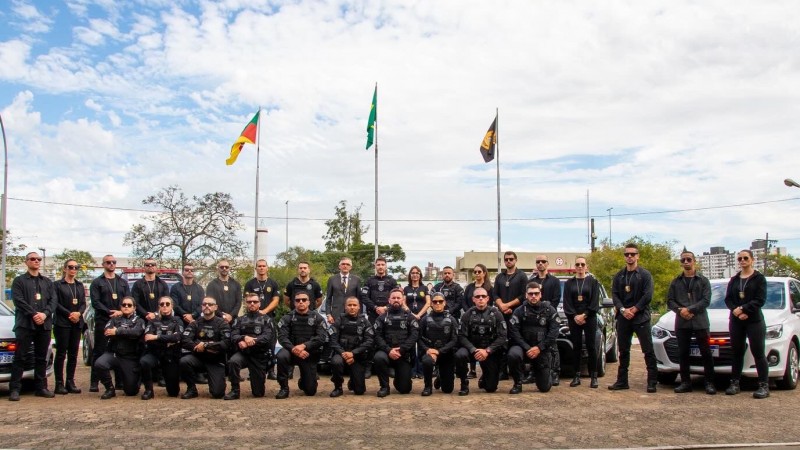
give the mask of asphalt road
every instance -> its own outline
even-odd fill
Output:
[[[200,386],[201,398],[190,400],[167,398],[163,388],[157,388],[155,400],[145,401],[118,393],[118,397],[103,402],[97,393],[88,393],[88,368],[80,366],[77,379],[85,393],[44,399],[25,392],[20,402],[7,402],[8,384],[0,385],[0,410],[5,418],[0,425],[0,448],[275,448],[368,448],[439,449],[492,447],[499,448],[603,448],[718,445],[722,444],[800,442],[800,426],[796,425],[800,409],[799,392],[774,390],[767,400],[753,400],[751,385],[739,396],[708,396],[702,391],[702,381],[697,379],[694,393],[674,394],[671,386],[659,385],[659,393],[646,395],[642,356],[634,347],[630,391],[607,391],[616,374],[616,364],[610,364],[599,389],[590,389],[586,378],[580,387],[570,388],[568,378],[547,394],[538,393],[534,385],[525,385],[522,395],[510,396],[511,381],[502,381],[498,392],[490,395],[478,390],[476,380],[471,381],[472,393],[465,398],[436,392],[432,397],[421,398],[422,382],[415,379],[412,394],[400,395],[395,392],[384,400],[376,398],[377,378],[368,379],[368,394],[359,398],[349,393],[335,399],[328,398],[332,385],[327,376],[322,376],[317,397],[304,397],[293,380],[290,399],[275,401],[276,381],[268,381],[266,399],[250,398],[248,382],[242,383],[243,399],[236,401],[211,400],[204,386]]]

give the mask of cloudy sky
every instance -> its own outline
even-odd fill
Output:
[[[76,0],[52,1],[4,0],[0,8],[0,111],[6,128],[9,156],[8,227],[24,244],[56,253],[67,247],[126,256],[122,235],[143,218],[141,199],[173,183],[192,196],[220,190],[231,194],[248,227],[240,237],[253,240],[256,147],[247,145],[234,166],[224,165],[231,145],[258,108],[262,106],[260,224],[269,229],[269,260],[286,247],[285,202],[289,201],[289,244],[323,249],[324,219],[331,217],[337,201],[344,199],[374,220],[374,150],[365,151],[366,123],[374,86],[378,83],[380,242],[401,244],[408,254],[407,264],[450,264],[465,251],[492,251],[497,248],[495,165],[484,163],[477,149],[498,108],[503,248],[521,251],[587,251],[587,192],[599,239],[609,238],[609,207],[613,242],[637,235],[702,251],[719,244],[737,250],[766,235],[799,256],[800,189],[784,187],[783,178],[800,179],[800,4],[794,1],[641,2],[517,1],[316,1]]]

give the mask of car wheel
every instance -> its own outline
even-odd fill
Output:
[[[606,352],[606,361],[609,362],[617,362],[618,360],[617,345],[617,339],[616,335],[615,335],[610,349]]]
[[[92,366],[92,349],[88,338],[85,333],[82,339],[82,356],[83,362],[85,366]]]
[[[776,381],[776,385],[779,389],[792,390],[797,387],[798,377],[800,374],[800,364],[797,344],[792,342],[789,348],[785,372],[782,378]]]
[[[665,372],[657,374],[657,380],[659,383],[669,385],[674,384],[677,378],[678,374],[677,372]]]

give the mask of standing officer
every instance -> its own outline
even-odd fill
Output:
[[[304,291],[298,291],[294,297],[295,309],[284,315],[278,325],[278,341],[283,349],[277,353],[277,376],[280,387],[279,391],[276,395],[276,399],[286,399],[289,395],[288,377],[290,369],[295,365],[299,366],[301,375],[297,386],[308,396],[315,395],[318,387],[317,374],[317,365],[328,333],[328,329],[324,319],[318,314],[310,309],[310,295]]]
[[[488,392],[495,392],[499,381],[499,376],[501,356],[507,343],[507,326],[502,314],[497,308],[488,305],[489,294],[483,287],[476,287],[473,294],[473,299],[474,306],[465,312],[460,323],[459,336],[459,342],[461,346],[455,353],[456,373],[461,381],[460,396],[465,396],[469,394],[469,382],[467,378],[467,367],[470,360],[475,360],[481,363],[482,374],[478,386]]]
[[[57,300],[54,285],[50,279],[40,274],[41,257],[35,252],[31,252],[26,255],[25,262],[28,272],[15,278],[12,284],[12,298],[15,308],[14,332],[17,344],[12,365],[9,387],[10,391],[9,400],[16,401],[20,400],[21,380],[31,347],[33,347],[36,396],[51,398],[55,395],[48,390],[46,369],[48,348],[50,344],[53,319],[57,306]]]
[[[345,299],[353,295],[360,296],[361,292],[361,279],[356,275],[350,273],[352,266],[352,262],[350,258],[345,257],[340,260],[339,266],[340,273],[329,278],[326,288],[326,301],[327,317],[328,323],[333,324],[336,318],[340,317],[344,312]]]
[[[439,372],[438,383],[444,393],[452,393],[454,386],[454,375],[455,363],[454,354],[458,344],[458,320],[452,316],[446,308],[446,299],[442,293],[438,292],[433,295],[431,302],[432,311],[420,321],[419,340],[418,344],[421,357],[421,362],[423,369],[424,387],[421,396],[430,396],[432,392],[432,380],[434,368],[438,366]]]
[[[129,294],[129,287],[128,282],[115,273],[117,261],[112,254],[103,256],[103,274],[93,280],[90,286],[90,300],[95,313],[94,342],[92,357],[93,362],[105,353],[107,347],[108,339],[104,334],[105,327],[111,318],[120,317],[122,313],[120,306],[120,301]],[[98,392],[98,377],[93,364],[92,366],[89,392]]]
[[[245,284],[244,293],[256,293],[260,301],[260,313],[269,315],[272,318],[274,318],[274,310],[279,306],[280,300],[280,289],[277,283],[273,279],[269,278],[269,268],[266,260],[260,258],[256,264],[256,276]]]
[[[549,273],[548,269],[549,265],[548,257],[542,254],[535,257],[536,270],[529,279],[529,282],[537,282],[541,287],[542,295],[541,300],[547,302],[557,310],[561,299],[561,284],[558,278]],[[552,345],[549,350],[551,355],[552,386],[558,386],[560,383],[560,356],[557,345]]]
[[[276,332],[273,321],[270,316],[259,311],[262,301],[258,293],[250,292],[245,296],[246,314],[236,318],[231,329],[231,343],[237,351],[228,362],[228,373],[231,384],[231,391],[224,396],[224,400],[234,400],[240,398],[240,372],[242,367],[246,366],[249,372],[251,392],[254,397],[261,397],[265,395],[266,372],[268,364],[271,360],[276,341]]]
[[[54,334],[56,342],[56,352],[54,369],[56,382],[55,393],[61,395],[69,393],[81,393],[81,389],[76,386],[74,379],[82,331],[84,324],[83,314],[86,308],[86,298],[83,284],[75,278],[80,267],[75,259],[70,259],[64,262],[64,278],[55,282],[55,289],[57,300]],[[64,381],[64,362],[66,358],[66,385]]]
[[[213,398],[218,399],[224,397],[226,385],[225,380],[225,357],[230,338],[230,327],[224,319],[217,315],[217,302],[213,297],[207,296],[202,301],[202,316],[197,320],[186,327],[183,333],[182,340],[183,348],[192,352],[182,356],[180,362],[181,379],[187,384],[187,388],[181,399],[188,399],[195,398],[199,395],[195,384],[197,370],[206,370],[208,377],[209,392]]]
[[[238,315],[241,308],[242,300],[242,288],[239,282],[230,277],[230,263],[226,260],[222,260],[217,264],[218,274],[218,278],[213,279],[206,287],[206,296],[214,298],[216,301],[217,314],[221,316],[229,325]]]
[[[443,281],[435,285],[432,290],[431,294],[435,293],[439,293],[443,294],[446,301],[446,307],[452,317],[457,318],[461,317],[462,311],[466,309],[464,302],[464,289],[459,284],[454,281],[454,272],[453,268],[449,266],[445,266],[442,270]]]
[[[403,308],[404,302],[404,294],[401,288],[394,288],[389,294],[389,307],[376,320],[374,327],[375,333],[376,350],[373,361],[375,371],[379,378],[380,386],[377,396],[382,398],[390,395],[389,382],[389,368],[391,367],[395,369],[394,387],[401,394],[408,394],[412,388],[411,372],[412,366],[411,354],[418,340],[418,322],[414,314]]]
[[[94,362],[94,367],[97,372],[99,379],[105,388],[105,392],[99,398],[106,400],[116,396],[115,389],[110,372],[113,368],[117,380],[122,380],[122,388],[127,396],[135,396],[139,390],[140,372],[139,361],[141,346],[141,339],[144,332],[144,320],[136,315],[136,305],[133,297],[125,296],[120,303],[121,315],[110,319],[104,330],[104,334],[109,340],[106,352]]]
[[[194,267],[190,263],[183,266],[182,282],[174,284],[169,291],[173,301],[174,314],[182,318],[186,326],[201,317],[201,304],[205,294],[203,289],[199,284],[195,282]]]
[[[155,368],[160,368],[163,375],[168,396],[177,398],[179,391],[181,344],[182,334],[184,330],[183,320],[174,315],[173,300],[170,296],[162,296],[158,302],[159,314],[147,324],[144,334],[144,339],[146,346],[145,354],[139,360],[141,368],[142,380],[145,390],[141,396],[141,400],[149,400],[153,398],[153,373]]]
[[[628,370],[630,362],[630,352],[633,334],[636,333],[643,353],[647,369],[647,393],[653,393],[657,392],[657,363],[652,342],[650,318],[650,304],[653,293],[653,281],[651,273],[638,265],[639,255],[638,246],[632,242],[625,246],[624,253],[626,267],[620,270],[613,279],[612,288],[612,295],[614,304],[617,309],[616,323],[619,349],[619,363],[617,379],[615,383],[607,388],[611,390],[618,390],[629,389],[628,378]]]
[[[494,292],[495,306],[499,309],[503,316],[507,327],[513,311],[525,301],[526,286],[528,281],[527,277],[523,271],[515,266],[518,259],[516,253],[512,251],[506,251],[504,254],[504,264],[507,267],[496,276],[493,288]],[[504,380],[508,379],[507,366],[507,355],[503,353],[501,362],[499,379]]]
[[[678,344],[681,381],[680,385],[674,388],[675,393],[692,392],[690,365],[691,337],[695,336],[704,364],[705,389],[707,394],[712,395],[716,394],[714,383],[714,363],[709,343],[710,331],[710,324],[707,312],[711,296],[711,289],[709,280],[701,274],[696,272],[694,253],[685,249],[680,255],[683,273],[674,279],[670,284],[667,297],[667,307],[675,313],[675,328]]]
[[[587,364],[591,379],[590,388],[598,388],[597,372],[598,368],[596,341],[596,335],[598,327],[597,315],[600,309],[600,283],[592,276],[587,273],[588,269],[585,257],[577,257],[575,265],[576,275],[565,282],[563,310],[567,319],[573,351],[573,359],[572,364],[575,369],[575,375],[569,387],[580,386],[580,366],[582,349],[585,341],[588,357]]]
[[[320,284],[314,278],[310,276],[310,267],[309,263],[305,261],[300,261],[297,267],[297,276],[288,283],[284,292],[285,304],[290,309],[294,309],[294,305],[292,299],[295,292],[303,290],[307,291],[312,299],[315,301],[315,309],[320,307],[322,302],[322,292]]]
[[[528,282],[526,293],[527,300],[525,304],[515,310],[510,321],[510,326],[509,330],[511,346],[508,355],[509,366],[514,382],[509,394],[519,394],[522,390],[522,368],[525,361],[530,361],[532,365],[532,370],[535,374],[536,384],[540,392],[548,392],[552,384],[552,378],[550,368],[551,353],[550,348],[555,345],[559,329],[558,314],[555,308],[547,302],[541,300],[542,294],[541,286],[535,282]]]
[[[375,260],[374,266],[376,274],[367,279],[362,289],[362,302],[365,304],[370,321],[374,322],[378,316],[382,314],[387,310],[389,293],[398,286],[397,282],[392,276],[387,274],[387,262],[385,258],[380,257]]]
[[[159,310],[158,302],[161,297],[170,295],[168,285],[156,275],[157,271],[157,262],[152,258],[148,258],[144,260],[144,277],[135,281],[131,289],[131,295],[136,302],[138,315],[148,321],[154,320]]]
[[[343,394],[342,384],[346,363],[350,373],[350,380],[348,384],[356,395],[363,395],[366,389],[365,382],[365,372],[370,359],[374,341],[374,330],[367,317],[361,314],[361,305],[356,295],[346,298],[345,307],[345,313],[332,325],[333,333],[330,343],[334,353],[331,359],[331,365],[332,375],[331,380],[334,384],[334,390],[330,393],[330,397],[337,397]]]

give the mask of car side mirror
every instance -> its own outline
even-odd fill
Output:
[[[607,297],[605,298],[603,298],[601,305],[602,308],[609,308],[614,307],[614,304],[612,299]]]
[[[800,312],[800,302],[795,302],[794,305],[793,312]]]

